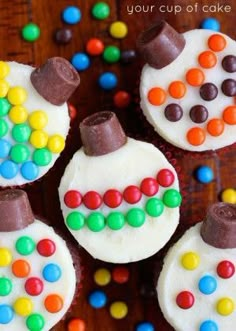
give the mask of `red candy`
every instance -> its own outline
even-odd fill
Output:
[[[157,182],[154,178],[146,178],[142,180],[140,188],[143,194],[145,194],[147,196],[151,196],[155,195],[158,191],[159,190],[159,186]]]
[[[111,190],[106,191],[103,197],[104,203],[111,208],[115,208],[119,206],[121,203],[123,198],[122,195],[119,191],[114,189],[109,189]]]
[[[69,115],[72,121],[76,116],[77,114],[77,111],[74,105],[73,105],[69,103],[68,104]]]
[[[79,191],[73,190],[71,190],[67,192],[64,197],[64,201],[67,207],[71,208],[75,208],[79,207],[82,201],[82,197]]]
[[[37,245],[37,250],[39,254],[43,256],[48,257],[53,255],[56,249],[56,245],[55,244],[52,240],[48,239],[42,239],[44,240],[40,240]]]
[[[102,199],[98,192],[92,191],[88,191],[83,197],[83,202],[88,209],[95,209],[99,208],[102,203]]]
[[[225,279],[229,278],[233,276],[235,272],[235,267],[233,263],[229,261],[225,260],[219,263],[217,267],[217,273],[219,276],[220,277]]]
[[[176,302],[179,307],[183,309],[188,309],[192,307],[194,303],[195,299],[192,293],[188,291],[182,291],[184,292],[180,292],[176,298]]]
[[[131,98],[130,94],[128,92],[124,91],[120,90],[122,91],[118,91],[114,96],[113,101],[116,107],[119,108],[125,108],[130,104]]]
[[[28,279],[27,280],[25,283],[25,289],[28,294],[32,296],[36,296],[42,293],[44,285],[41,279],[36,277],[32,277]]]
[[[174,181],[175,178],[174,175],[172,171],[168,169],[163,169],[159,171],[157,175],[157,180],[160,185],[164,187],[168,187],[172,185]]]
[[[141,200],[142,194],[139,188],[133,185],[130,185],[125,189],[123,193],[123,198],[124,196],[125,201],[131,204],[134,204]]]
[[[89,39],[86,45],[86,50],[88,54],[92,56],[96,56],[102,54],[104,50],[104,44],[102,40],[97,38],[93,38]]]
[[[126,283],[129,279],[130,274],[128,268],[123,266],[118,266],[114,268],[112,272],[112,279],[117,283],[121,284]]]

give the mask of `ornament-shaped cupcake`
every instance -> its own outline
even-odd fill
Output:
[[[174,233],[179,221],[179,207],[181,203],[178,179],[175,170],[162,153],[151,144],[128,138],[125,134],[115,114],[108,111],[102,111],[85,118],[80,125],[80,130],[83,147],[77,151],[68,165],[61,180],[59,191],[61,206],[66,225],[80,245],[84,247],[94,258],[115,263],[123,263],[141,260],[152,255],[162,248]]]
[[[24,331],[31,331],[36,330],[48,331],[61,319],[68,309],[73,301],[76,287],[76,282],[80,283],[80,266],[77,266],[78,270],[76,279],[75,271],[72,258],[64,240],[55,233],[53,229],[35,218],[32,212],[27,195],[24,191],[17,189],[0,191],[0,330],[5,331],[13,330]]]
[[[142,33],[138,40],[137,45],[146,62],[141,75],[140,85],[141,107],[146,118],[154,128],[163,138],[172,144],[185,150],[198,151],[214,150],[236,143],[236,107],[235,103],[236,89],[236,42],[223,33],[202,29],[196,29],[180,34],[167,23],[162,21]]]

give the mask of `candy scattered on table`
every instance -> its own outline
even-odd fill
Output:
[[[128,107],[131,101],[131,95],[126,91],[121,90],[117,92],[116,92],[113,98],[114,105],[118,108],[124,108]]]
[[[135,331],[155,331],[154,326],[152,323],[145,321],[146,322],[141,322],[136,326]]]
[[[207,29],[215,31],[220,31],[220,23],[216,18],[210,17],[208,18],[206,18],[201,22],[200,27],[203,29]]]
[[[120,51],[118,47],[117,46],[109,45],[111,46],[106,46],[103,53],[103,58],[106,62],[110,63],[114,63],[119,61],[120,57]]]
[[[64,28],[57,29],[55,32],[54,38],[57,43],[60,44],[67,44],[71,41],[73,34],[71,29],[67,28],[64,27]]]
[[[90,60],[86,53],[80,52],[74,54],[71,60],[72,65],[74,66],[76,70],[81,71],[83,71],[87,69],[90,65]]]
[[[103,20],[107,18],[110,14],[110,8],[108,4],[104,2],[98,2],[94,4],[92,8],[92,15],[95,19],[99,20]]]
[[[116,39],[121,39],[125,38],[128,32],[128,28],[126,24],[127,23],[125,23],[121,21],[115,21],[110,25],[109,30],[111,36]]]
[[[86,44],[86,51],[89,55],[93,56],[97,56],[102,54],[104,50],[104,44],[102,40],[98,38],[92,38],[88,40]]]
[[[75,6],[69,6],[65,8],[62,13],[62,18],[65,23],[72,25],[77,24],[81,19],[81,12],[79,8]]]
[[[101,308],[105,306],[107,302],[107,297],[104,291],[98,290],[93,290],[89,295],[88,299],[89,303],[93,308],[97,309]]]
[[[131,63],[135,60],[137,55],[136,56],[136,51],[131,49],[129,50],[125,50],[121,51],[121,55],[120,60],[121,63],[126,65]]]
[[[221,194],[221,199],[223,202],[236,204],[236,189],[232,188],[226,188]]]
[[[84,320],[79,318],[72,318],[69,322],[67,326],[67,331],[85,331],[86,329],[86,324]]]
[[[129,281],[130,273],[128,268],[124,266],[116,266],[112,271],[112,277],[113,281],[119,284],[123,284]]]
[[[200,182],[206,184],[211,182],[214,178],[214,174],[212,168],[208,166],[200,166],[196,169],[195,173],[196,179]]]
[[[32,42],[36,41],[40,36],[40,29],[38,25],[32,22],[31,22],[27,24],[22,28],[21,34],[22,32],[22,36],[25,41]]]
[[[110,307],[109,312],[110,310],[110,315],[115,319],[121,319],[125,318],[128,313],[128,307],[126,303],[122,301],[116,301],[111,304]]]
[[[109,270],[105,268],[101,268],[97,270],[96,271],[94,274],[94,280],[97,285],[104,286],[110,283],[111,279],[111,274]]]
[[[105,90],[110,90],[116,87],[118,83],[118,80],[116,74],[112,72],[103,72],[99,77],[98,82],[100,87]]]

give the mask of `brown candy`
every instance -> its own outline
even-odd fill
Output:
[[[206,219],[203,223],[201,229],[201,236],[204,241],[208,244],[215,247],[224,249],[229,248],[236,248],[236,204],[231,204],[225,203],[216,203],[211,206],[208,210]]]
[[[226,71],[230,73],[236,72],[236,56],[232,55],[228,55],[224,57],[222,61],[222,66],[224,69]]]
[[[54,57],[47,60],[41,67],[34,70],[31,74],[31,81],[34,87],[41,96],[49,102],[55,105],[61,105],[66,102],[78,86],[80,82],[80,78],[78,73],[72,65],[66,59],[59,57]]]
[[[165,109],[165,115],[166,119],[172,122],[174,122],[178,121],[182,118],[183,114],[183,110],[182,107],[177,104],[173,103],[168,105],[167,105]]]
[[[175,30],[165,21],[162,21],[147,30],[141,33],[137,41],[137,47],[146,62],[151,66],[157,69],[160,69],[168,65],[176,59],[185,47],[185,41],[184,37]]]
[[[58,44],[67,44],[71,41],[72,37],[72,30],[68,28],[60,28],[62,29],[57,29],[54,36],[55,40]]]
[[[19,230],[24,228],[34,222],[34,218],[28,198],[27,194],[23,190],[15,189],[7,189],[9,190],[0,191],[0,232],[9,232]]]
[[[192,107],[189,114],[191,119],[194,123],[202,123],[206,121],[208,117],[208,112],[207,108],[202,105],[196,105]]]
[[[236,96],[236,80],[232,79],[228,79],[224,80],[221,86],[222,92],[227,96]]]
[[[204,83],[200,88],[199,92],[202,99],[208,101],[214,100],[217,97],[218,93],[218,88],[212,83]]]
[[[80,125],[80,129],[81,137],[84,148],[85,154],[92,156],[97,156],[107,154],[114,151],[118,149],[126,143],[127,138],[114,112],[107,111],[103,111],[95,113],[88,117],[83,120]]]

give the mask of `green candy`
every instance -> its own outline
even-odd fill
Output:
[[[47,148],[43,148],[41,149],[36,149],[33,154],[33,161],[34,161],[36,165],[41,166],[45,166],[49,164],[51,162],[52,158],[52,154]]]
[[[22,163],[26,161],[29,157],[30,156],[30,152],[29,148],[25,145],[21,144],[16,144],[11,148],[10,155],[11,159],[16,163]]]
[[[0,119],[0,138],[6,135],[8,131],[8,126],[7,122],[3,119]]]
[[[113,212],[109,214],[107,218],[107,224],[109,228],[113,230],[117,230],[121,229],[124,225],[125,223],[125,219],[124,215],[120,212]]]
[[[164,204],[163,204],[162,200],[161,200],[157,198],[149,198],[147,202],[145,208],[146,211],[149,216],[156,217],[160,216],[163,212],[164,208]]]
[[[93,17],[99,20],[102,20],[107,18],[110,14],[110,8],[108,4],[104,2],[97,2],[92,8],[92,13]]]
[[[39,26],[34,23],[27,23],[22,29],[22,35],[23,39],[29,42],[31,42],[35,41],[39,38],[40,34],[40,30]]]
[[[0,98],[0,116],[4,116],[7,115],[11,107],[11,105],[8,100],[9,99],[4,98]]]
[[[103,57],[106,62],[110,63],[114,63],[118,61],[119,61],[120,57],[120,53],[121,55],[119,48],[115,46],[107,46],[104,51],[103,53]]]
[[[35,243],[32,238],[31,238],[27,236],[21,236],[16,242],[15,247],[18,253],[25,256],[25,255],[29,255],[34,251],[35,247]]]
[[[42,330],[45,324],[45,322],[43,316],[40,314],[35,313],[28,316],[26,322],[27,328],[31,331],[38,331]]]
[[[83,214],[79,212],[75,211],[67,215],[66,219],[66,223],[68,227],[72,230],[79,230],[84,226],[85,222],[85,218]]]
[[[15,124],[12,130],[12,136],[14,140],[20,143],[28,141],[31,134],[31,130],[29,126],[26,124],[17,124],[16,126]]]
[[[178,191],[174,189],[169,189],[167,190],[166,190],[163,196],[163,201],[164,205],[165,205],[170,208],[174,208],[180,206],[180,205],[182,201],[182,197],[179,191]]]
[[[145,213],[142,209],[138,208],[133,208],[129,210],[126,216],[126,219],[129,225],[133,227],[139,227],[143,225],[145,221]]]
[[[6,296],[11,292],[12,288],[12,284],[11,280],[5,277],[1,277],[0,280],[0,296]]]
[[[96,212],[94,212],[90,214],[87,219],[86,222],[89,229],[94,232],[98,232],[102,230],[105,226],[105,219],[102,213]]]

